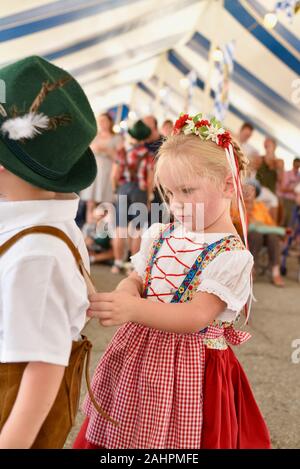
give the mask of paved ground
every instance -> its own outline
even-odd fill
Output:
[[[295,281],[296,271],[292,269],[285,289],[279,289],[271,285],[266,278],[259,278],[255,285],[255,295],[258,301],[254,305],[249,330],[252,334],[252,339],[239,348],[234,348],[247,374],[259,405],[265,417],[271,433],[273,448],[300,448],[300,363],[296,364],[292,362],[292,354],[295,350],[292,346],[292,342],[296,339],[300,339],[300,285]],[[92,321],[87,329],[88,336],[93,342],[93,368],[107,346],[115,329],[100,327],[96,321]],[[108,267],[104,266],[93,267],[93,275],[100,291],[111,291],[122,277],[118,276],[112,276]],[[67,441],[66,448],[70,448],[84,416],[79,411],[76,424]],[[83,384],[82,398],[86,392]],[[300,361],[300,350],[298,356]]]

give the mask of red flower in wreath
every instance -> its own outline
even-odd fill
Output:
[[[210,123],[208,120],[202,120],[198,121],[195,125],[196,129],[197,128],[204,126],[210,127],[211,124]]]
[[[174,126],[173,130],[175,134],[179,133],[180,131],[184,126],[187,122],[187,120],[191,120],[191,119],[188,114],[184,114],[178,118],[175,123]]]
[[[231,136],[229,132],[227,131],[226,131],[223,133],[218,135],[218,145],[224,148],[228,148],[228,147],[231,142]]]

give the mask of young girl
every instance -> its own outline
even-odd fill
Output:
[[[161,188],[176,219],[176,224],[154,225],[144,233],[140,251],[131,258],[136,271],[128,278],[122,281],[114,292],[92,295],[89,315],[98,317],[104,326],[121,325],[97,367],[92,386],[96,398],[106,411],[120,424],[116,427],[106,422],[95,410],[89,398],[85,400],[84,409],[87,417],[75,442],[74,448],[271,448],[268,430],[251,391],[246,375],[229,345],[239,345],[250,337],[248,333],[235,330],[233,325],[251,294],[251,274],[253,259],[236,232],[230,217],[230,207],[235,188],[243,226],[246,232],[239,172],[245,168],[245,159],[229,135],[215,119],[207,120],[200,114],[192,117],[182,114],[175,124],[174,135],[168,138],[161,147],[156,167],[156,182]]]

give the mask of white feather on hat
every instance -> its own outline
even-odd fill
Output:
[[[38,134],[40,134],[42,129],[47,129],[49,125],[49,117],[41,113],[30,112],[21,117],[17,117],[8,119],[2,124],[1,128],[2,134],[8,134],[8,137],[13,140],[30,139],[34,138]]]

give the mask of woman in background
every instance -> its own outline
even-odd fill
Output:
[[[80,195],[82,200],[87,202],[87,212],[86,219],[89,224],[91,222],[93,209],[99,204],[105,202],[113,202],[114,198],[111,180],[112,167],[116,154],[117,150],[122,144],[122,138],[120,135],[116,135],[113,130],[113,120],[109,113],[102,113],[98,118],[98,126],[99,130],[97,135],[91,146],[96,158],[98,170],[96,179],[92,185],[80,193]]]

